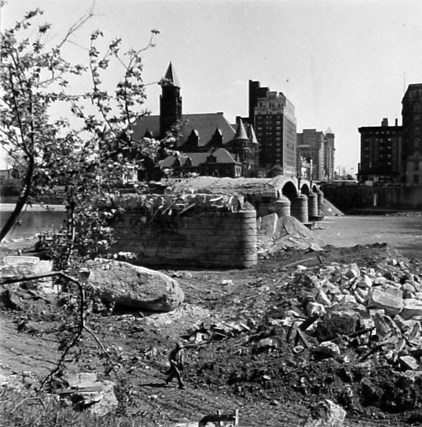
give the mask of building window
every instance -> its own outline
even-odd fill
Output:
[[[419,182],[419,175],[414,175],[413,178],[413,182],[414,184],[418,184]]]

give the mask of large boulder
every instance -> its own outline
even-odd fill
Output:
[[[85,265],[90,271],[87,288],[93,291],[95,295],[105,302],[126,306],[135,309],[157,312],[169,312],[179,307],[184,302],[184,294],[178,282],[163,273],[139,266],[124,262],[111,260],[94,260]]]

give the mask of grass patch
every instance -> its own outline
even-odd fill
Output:
[[[146,425],[142,419],[130,417],[117,413],[110,413],[101,417],[91,414],[88,410],[80,412],[76,411],[70,407],[65,406],[54,396],[46,394],[28,395],[9,389],[4,389],[0,396],[0,427],[123,427],[160,426],[155,422],[148,421]]]

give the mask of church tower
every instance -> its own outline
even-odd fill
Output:
[[[180,84],[174,70],[172,63],[170,63],[165,75],[160,84],[162,88],[162,93],[160,97],[160,136],[162,139],[175,123],[182,120],[182,98],[180,95]]]

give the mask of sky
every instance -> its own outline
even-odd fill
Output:
[[[342,172],[356,174],[360,158],[360,136],[357,128],[364,126],[379,126],[383,118],[388,118],[390,124],[401,123],[401,101],[408,85],[422,82],[422,0],[195,0],[96,0],[94,4],[88,0],[9,0],[1,10],[1,29],[9,28],[28,11],[38,7],[44,11],[44,22],[53,24],[52,42],[65,34],[66,30],[93,6],[94,16],[73,37],[74,44],[89,46],[89,34],[100,28],[108,41],[121,36],[125,46],[137,49],[147,45],[152,29],[159,30],[154,47],[143,52],[143,82],[148,84],[145,107],[153,114],[159,114],[159,97],[161,89],[156,83],[164,74],[171,60],[180,82],[184,114],[221,112],[233,124],[235,116],[248,116],[248,80],[255,80],[274,91],[283,92],[294,105],[298,132],[308,129],[326,131],[329,127],[335,135],[335,167]],[[72,53],[78,62],[87,52],[81,49]],[[0,169],[5,168],[4,155],[0,155]]]

